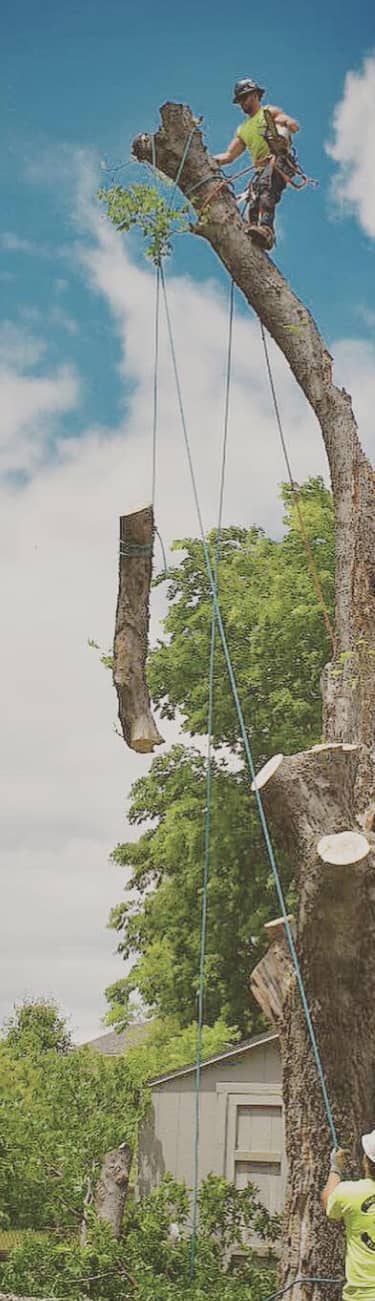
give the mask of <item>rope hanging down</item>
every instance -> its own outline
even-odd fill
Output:
[[[285,927],[285,931],[294,968],[322,1094],[325,1111],[334,1146],[338,1147],[338,1141],[317,1041],[308,1005],[299,962],[289,921],[281,883],[262,800],[256,782],[256,773],[250,744],[247,732],[217,595],[215,581],[204,529],[184,409],[164,274],[163,268],[161,265],[161,281],[173,369],[184,440],[200,531],[205,561],[216,619],[220,636],[237,714],[248,767],[253,782],[258,813]]]
[[[204,858],[202,892],[198,1009],[195,1086],[194,1178],[193,1183],[192,1231],[190,1257],[190,1275],[194,1276],[196,1252],[198,1213],[199,1159],[200,1120],[200,1095],[204,1006],[205,960],[206,948],[211,827],[213,767],[214,669],[216,638],[216,620],[214,604],[212,604],[211,636],[209,666],[208,714],[207,731],[208,735],[204,848]],[[219,569],[226,461],[229,421],[229,410],[234,304],[234,284],[232,280],[230,292],[224,414],[224,424],[218,514],[214,569],[215,591],[218,595]]]
[[[266,335],[263,323],[260,320],[260,328],[275,415],[293,498],[307,555],[308,563],[315,591],[323,616],[327,632],[332,644],[334,654],[335,652],[335,637],[323,593],[309,537],[306,531],[301,504],[300,494],[293,478],[287,447],[282,425],[271,365]]]

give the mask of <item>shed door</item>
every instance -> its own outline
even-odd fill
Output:
[[[240,1190],[250,1182],[256,1184],[261,1202],[271,1214],[282,1211],[285,1182],[285,1168],[282,1102],[280,1094],[258,1085],[255,1091],[254,1086],[242,1086],[240,1091],[233,1092],[229,1087],[226,1099],[222,1098],[221,1119],[225,1126],[224,1154],[223,1172]]]

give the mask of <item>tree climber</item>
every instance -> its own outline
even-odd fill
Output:
[[[345,1168],[345,1152],[341,1149],[333,1149],[330,1161],[330,1171],[327,1182],[322,1193],[322,1202],[329,1220],[344,1221],[346,1233],[346,1260],[345,1264],[346,1282],[343,1292],[344,1301],[370,1301],[370,1297],[375,1297],[375,1129],[371,1132],[362,1136],[361,1141],[364,1154],[363,1161],[364,1178],[354,1181],[345,1181],[343,1177]]]
[[[274,222],[275,208],[290,177],[295,173],[288,158],[288,150],[290,146],[290,136],[299,130],[299,124],[279,107],[260,105],[265,90],[249,77],[236,82],[232,102],[239,105],[248,120],[239,126],[236,134],[225,152],[215,156],[218,163],[224,165],[231,163],[248,147],[257,174],[249,187],[248,195],[249,205],[249,232],[260,245],[270,250],[274,243]],[[280,145],[282,152],[279,156]]]

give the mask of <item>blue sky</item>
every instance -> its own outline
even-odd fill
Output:
[[[352,219],[336,220],[328,189],[334,168],[323,147],[331,132],[332,112],[341,95],[347,69],[359,67],[375,36],[370,4],[361,4],[361,20],[353,3],[290,4],[287,12],[273,0],[265,6],[236,5],[235,14],[225,5],[159,3],[157,9],[117,2],[41,4],[33,2],[6,6],[3,37],[5,72],[1,93],[3,181],[2,227],[51,250],[72,240],[71,214],[64,184],[53,178],[53,151],[64,147],[91,149],[95,158],[128,159],[133,135],[140,129],[157,125],[159,104],[169,97],[187,101],[204,116],[208,142],[213,151],[223,148],[240,119],[230,100],[234,78],[249,73],[264,81],[270,101],[280,103],[299,118],[302,128],[298,143],[305,169],[320,179],[320,189],[297,196],[288,193],[283,202],[279,264],[314,311],[330,339],[339,331],[366,333],[366,324],[356,316],[358,303],[369,304],[370,249],[365,234],[354,233]],[[104,306],[92,306],[66,259],[62,278],[67,280],[64,303],[81,325],[73,350],[88,378],[87,407],[104,419],[113,417],[119,395],[111,361],[114,353]],[[51,267],[47,257],[10,256],[4,249],[0,269],[14,269],[15,280],[3,283],[3,310],[13,320],[29,306],[44,309],[51,292]],[[220,273],[208,249],[185,240],[176,262],[198,277]],[[25,179],[25,165],[46,152],[45,179],[39,176],[37,185]],[[49,347],[60,347],[57,319]],[[107,376],[94,383],[100,357]]]
[[[338,379],[352,391],[365,448],[375,457],[373,417],[375,402],[374,280],[375,184],[372,160],[375,105],[375,41],[372,6],[332,3],[255,6],[208,4],[132,6],[113,0],[57,4],[17,1],[2,14],[3,77],[0,93],[2,200],[0,215],[0,377],[2,398],[0,430],[0,573],[3,626],[3,668],[0,680],[2,845],[1,1017],[23,993],[53,993],[72,1016],[73,1030],[81,1038],[98,1032],[105,986],[123,973],[105,925],[109,907],[119,899],[124,881],[107,860],[113,844],[127,836],[126,803],[131,782],[148,769],[148,759],[132,756],[113,731],[116,709],[110,680],[87,645],[89,636],[110,645],[116,595],[118,514],[148,500],[150,476],[153,276],[136,239],[117,236],[100,214],[95,196],[103,177],[100,160],[127,161],[134,133],[158,126],[158,106],[168,98],[186,101],[203,117],[210,150],[223,150],[240,119],[231,99],[234,79],[250,74],[265,83],[267,101],[280,104],[300,120],[299,152],[306,171],[320,179],[320,188],[282,198],[275,260],[313,311],[333,351]],[[204,241],[180,238],[168,267],[170,298],[205,519],[210,527],[215,522],[227,322],[227,279]],[[231,432],[224,520],[280,530],[278,487],[284,473],[272,418],[257,325],[238,301],[235,324]],[[182,453],[166,338],[162,335],[160,367],[160,458],[156,515],[168,550],[172,538],[196,531],[196,520]],[[295,478],[326,471],[319,430],[275,348],[273,364]],[[159,634],[164,600],[159,587],[152,597],[152,636]],[[168,730],[167,742],[179,735],[177,726]],[[123,176],[137,180],[135,164]]]

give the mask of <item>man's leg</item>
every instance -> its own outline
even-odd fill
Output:
[[[258,224],[259,216],[259,205],[260,199],[258,186],[257,182],[258,178],[255,178],[250,184],[248,192],[248,201],[247,218],[250,225]]]
[[[265,227],[274,234],[275,205],[280,201],[281,195],[286,186],[286,182],[274,165],[273,160],[265,165],[259,177],[259,223],[260,227]]]

